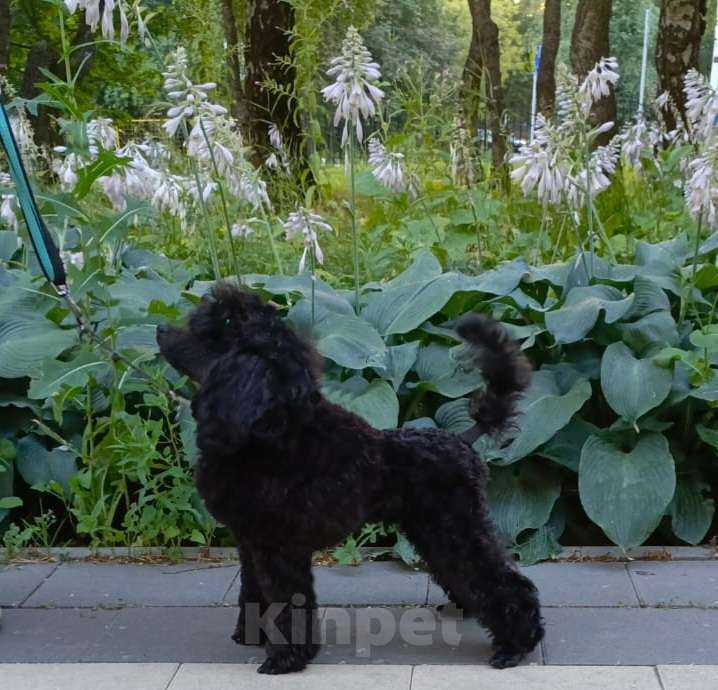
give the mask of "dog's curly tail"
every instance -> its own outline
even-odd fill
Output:
[[[478,425],[463,436],[472,443],[481,435],[498,433],[507,430],[514,418],[518,399],[530,384],[532,368],[519,346],[499,323],[487,317],[477,314],[469,314],[461,319],[456,330],[460,337],[468,343],[466,359],[481,371],[486,384],[484,389],[476,393],[472,401],[470,412]]]

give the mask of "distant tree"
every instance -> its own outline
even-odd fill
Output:
[[[543,23],[543,38],[542,59],[538,76],[538,103],[539,111],[548,117],[554,112],[556,83],[555,78],[555,70],[556,60],[561,40],[561,10],[562,0],[545,0]]]
[[[505,165],[506,143],[501,121],[504,107],[501,67],[501,53],[499,39],[499,30],[491,15],[491,0],[468,0],[472,21],[472,36],[463,76],[463,96],[466,112],[466,120],[475,133],[478,122],[479,102],[483,95],[489,115],[489,123],[492,136],[492,158],[494,169],[500,169]]]
[[[570,55],[573,70],[582,80],[601,58],[610,56],[610,43],[609,36],[613,0],[578,0],[572,37]],[[604,98],[594,106],[593,117],[596,123],[616,122],[616,101],[615,94],[612,90],[610,95]],[[613,132],[606,132],[598,143],[604,143],[611,138]]]
[[[10,0],[0,0],[0,75],[6,75],[9,67],[10,41],[10,31],[11,23],[10,4]]]
[[[685,113],[685,98],[683,90],[683,80],[687,71],[692,68],[698,69],[701,43],[706,27],[707,0],[662,0],[656,51],[656,64],[659,93],[668,92],[683,117]],[[671,109],[667,108],[664,114],[668,128],[673,128],[676,124],[674,115]]]

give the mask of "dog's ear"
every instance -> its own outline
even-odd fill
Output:
[[[300,416],[307,411],[306,404],[315,387],[309,372],[293,372],[293,376],[287,377],[287,373],[276,367],[273,362],[259,355],[234,351],[224,356],[213,365],[201,387],[194,409],[198,423],[207,430],[216,430],[209,433],[218,443],[220,438],[235,445],[240,445],[253,438],[270,442],[281,438],[286,430],[292,416]]]

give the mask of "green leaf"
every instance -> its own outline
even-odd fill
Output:
[[[388,382],[376,379],[370,383],[360,376],[355,376],[343,382],[333,381],[326,381],[323,387],[323,392],[327,399],[360,416],[377,429],[395,428],[398,424],[399,404],[396,394]]]
[[[366,307],[362,314],[364,318],[377,328],[382,335],[403,334],[414,330],[444,307],[456,290],[455,279],[452,274],[444,274],[434,279],[392,287],[389,287],[381,292],[374,293],[369,296]]]
[[[710,428],[703,425],[697,425],[696,430],[701,439],[707,444],[718,450],[718,431]]]
[[[527,529],[538,529],[546,524],[561,490],[561,479],[544,461],[528,460],[514,467],[492,467],[488,491],[488,497],[492,514],[499,531],[514,542],[521,532]]]
[[[647,315],[634,322],[618,324],[618,328],[623,341],[635,351],[643,351],[652,346],[659,345],[665,347],[678,345],[679,337],[676,322],[669,311],[658,311]]]
[[[674,374],[670,370],[660,367],[650,358],[641,360],[635,358],[629,348],[624,343],[613,343],[605,351],[602,359],[601,374],[602,389],[608,403],[617,414],[625,419],[635,423],[639,418],[662,403],[670,393]]]
[[[4,499],[13,498],[14,490],[14,463],[3,460],[0,460],[0,466],[4,471],[0,472],[0,498]],[[10,508],[0,508],[0,522],[2,522],[9,513]]]
[[[27,396],[32,399],[44,399],[52,396],[65,386],[74,387],[84,387],[91,377],[96,380],[110,372],[110,366],[105,357],[91,350],[84,349],[75,357],[67,362],[54,359],[46,359],[42,366],[41,373],[35,377],[31,383]]]
[[[436,422],[439,427],[455,434],[460,434],[474,427],[477,424],[470,414],[470,407],[471,401],[466,398],[460,398],[446,403],[440,406],[436,412],[435,417]]]
[[[565,529],[566,524],[565,511],[561,509],[560,499],[555,504],[548,522],[533,533],[527,538],[514,546],[514,552],[518,555],[522,565],[531,565],[542,561],[556,558],[563,551],[559,540]]]
[[[399,558],[405,563],[411,567],[417,566],[421,559],[413,546],[401,531],[397,531],[396,535],[397,539],[393,549],[394,555]]]
[[[13,231],[0,231],[0,261],[9,261],[17,252],[19,248],[19,236]]]
[[[0,437],[0,473],[7,471],[6,466],[16,458],[16,451],[15,446],[10,439]]]
[[[693,332],[690,337],[690,342],[697,348],[701,350],[705,350],[711,353],[718,352],[718,324],[713,324]]]
[[[492,459],[499,459],[496,464],[505,465],[511,464],[526,456],[548,441],[560,430],[565,427],[591,396],[592,390],[590,382],[585,379],[578,379],[565,394],[560,388],[553,372],[541,370],[534,374],[531,386],[517,406],[519,414],[516,423],[519,433],[508,446],[492,453]]]
[[[7,497],[3,498],[0,498],[0,511],[10,510],[14,508],[20,507],[23,505],[23,501],[19,498],[15,497]],[[0,521],[2,518],[0,516]]]
[[[390,381],[395,390],[398,391],[406,376],[411,369],[415,364],[420,343],[417,340],[399,345],[387,347],[382,367],[377,368],[378,373],[384,378]]]
[[[124,167],[131,159],[127,157],[119,156],[112,151],[102,150],[94,161],[88,165],[78,170],[78,182],[73,191],[76,198],[81,199],[88,194],[94,182],[101,177],[108,175],[117,167]]]
[[[697,545],[704,539],[712,523],[715,509],[714,499],[710,497],[710,485],[692,478],[682,478],[678,480],[674,497],[669,508],[669,512],[672,518],[672,528],[677,537],[690,544]]]
[[[387,350],[383,340],[377,332],[369,323],[352,315],[337,314],[329,312],[322,320],[315,324],[314,335],[316,347],[322,355],[344,367],[360,370],[369,367],[381,367],[385,361]]]
[[[483,385],[483,378],[480,372],[475,369],[465,370],[454,356],[465,350],[463,345],[452,348],[436,343],[432,343],[427,346],[420,348],[414,368],[419,378],[419,383],[406,384],[409,388],[422,387],[435,391],[446,397],[455,398],[462,396],[474,391]]]
[[[51,450],[46,449],[36,436],[31,435],[22,438],[17,444],[17,458],[16,463],[18,471],[22,477],[30,486],[45,485],[54,482],[61,486],[67,496],[70,492],[69,480],[77,471],[74,453],[61,447],[57,447]]]
[[[641,545],[656,528],[674,495],[676,483],[674,463],[667,441],[661,433],[649,432],[640,436],[637,445],[630,451],[624,451],[621,446],[621,436],[605,434],[591,436],[583,447],[579,469],[579,491],[582,504],[588,516],[601,527],[611,541],[625,550]]]
[[[192,414],[190,405],[186,404],[180,404],[177,409],[176,422],[179,428],[180,434],[180,438],[185,458],[190,466],[194,466],[199,458],[199,453],[196,442],[196,437],[197,429],[196,422]]]
[[[567,426],[562,429],[544,446],[537,452],[541,456],[547,458],[573,471],[578,473],[581,452],[586,440],[592,435],[599,431],[599,428],[576,415]]]
[[[710,381],[695,389],[691,390],[690,395],[692,397],[710,402],[718,402],[718,375],[715,375]]]
[[[573,288],[569,293],[562,307],[546,313],[545,318],[547,330],[553,335],[557,343],[567,344],[577,342],[586,337],[596,324],[600,315],[604,314],[605,322],[609,324],[616,322],[624,316],[632,306],[634,299],[633,295],[626,297],[618,290],[609,286],[601,285]]]
[[[8,317],[0,322],[0,378],[17,378],[36,375],[40,371],[42,362],[48,357],[55,357],[79,341],[77,331],[60,329],[51,322],[40,317],[31,320]]]

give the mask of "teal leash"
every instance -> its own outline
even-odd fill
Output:
[[[157,383],[147,372],[106,343],[95,332],[70,292],[64,267],[60,253],[40,213],[5,107],[0,101],[0,139],[8,160],[10,173],[16,190],[16,194],[28,231],[31,242],[43,273],[60,297],[64,299],[77,322],[81,337],[85,336],[106,352],[116,361],[120,361],[155,387],[160,389]],[[187,403],[185,399],[168,386],[160,391],[176,403]]]

